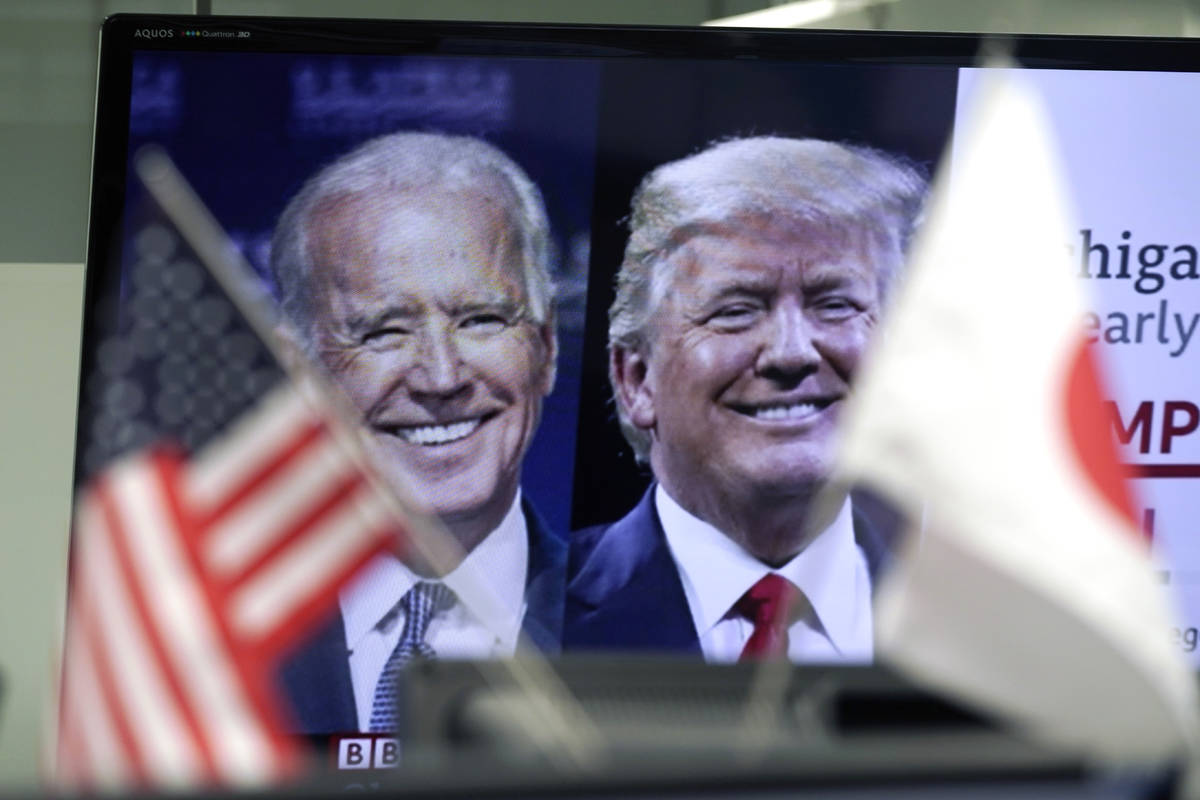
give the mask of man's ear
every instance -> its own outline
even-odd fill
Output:
[[[614,345],[610,351],[610,372],[617,398],[631,423],[640,429],[649,430],[654,426],[656,420],[654,406],[654,387],[649,378],[649,364],[644,355],[638,351]]]
[[[556,381],[558,350],[558,343],[556,331],[556,318],[553,310],[549,310],[545,321],[538,328],[538,335],[544,350],[545,360],[542,377],[542,396],[548,396],[552,391]]]

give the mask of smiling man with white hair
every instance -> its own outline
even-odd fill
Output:
[[[376,561],[341,597],[341,619],[284,668],[283,676],[304,732],[387,731],[394,723],[395,674],[411,657],[474,658],[512,655],[521,633],[543,650],[556,651],[560,638],[566,549],[520,493],[521,463],[539,422],[543,398],[553,389],[557,348],[549,273],[550,231],[540,193],[520,167],[495,147],[477,138],[421,133],[398,133],[369,141],[311,177],[283,211],[272,243],[271,268],[284,308],[300,337],[299,346],[327,368],[360,412],[365,438],[383,477],[404,486],[440,518],[466,555],[448,574],[431,574],[429,566],[388,557]],[[467,581],[482,581],[499,604],[485,621],[474,617],[456,598]]]
[[[837,420],[921,210],[926,184],[918,170],[877,150],[810,139],[761,137],[726,141],[650,172],[633,197],[629,237],[609,318],[610,376],[622,429],[640,461],[648,463],[656,481],[635,509],[616,523],[581,532],[572,538],[564,644],[569,649],[691,650],[714,662],[777,655],[800,661],[866,662],[872,658],[871,584],[887,552],[882,537],[850,497],[831,497],[826,484],[833,465]]]

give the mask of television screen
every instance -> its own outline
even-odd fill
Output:
[[[958,131],[984,69],[978,36],[119,16],[107,20],[102,41],[76,476],[80,483],[169,430],[187,453],[203,451],[225,419],[253,403],[262,372],[234,338],[186,334],[182,316],[220,331],[226,311],[201,303],[178,246],[144,223],[145,191],[135,177],[135,156],[151,145],[167,153],[289,318],[297,346],[336,379],[360,415],[363,438],[385,476],[394,469],[464,547],[465,564],[495,591],[496,611],[488,625],[455,608],[454,594],[394,557],[373,562],[340,594],[338,614],[282,662],[277,677],[298,733],[324,735],[387,730],[376,690],[400,651],[464,659],[510,656],[522,636],[545,652],[675,653],[720,662],[781,647],[797,662],[872,663],[871,591],[894,543],[868,498],[851,497],[815,522],[804,513],[829,464],[838,414],[919,222],[929,183],[953,160]],[[1164,632],[1196,662],[1200,611],[1200,547],[1191,535],[1200,465],[1200,411],[1195,357],[1200,288],[1193,215],[1200,202],[1194,42],[1024,36],[1008,42],[1048,107],[1079,224],[1067,247],[1094,305],[1083,321],[1113,373],[1110,425],[1135,476],[1140,515],[1180,607],[1180,628]],[[758,633],[753,611],[796,596],[805,599],[781,635]]]

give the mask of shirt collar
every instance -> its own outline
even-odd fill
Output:
[[[473,617],[507,646],[515,645],[524,611],[524,596],[529,553],[527,524],[521,508],[521,493],[519,488],[513,503],[498,527],[486,536],[455,569],[440,579],[474,612]],[[339,595],[339,604],[343,618],[347,643],[351,650],[390,612],[409,589],[424,578],[411,570],[392,554],[386,554],[373,559]]]
[[[669,548],[677,566],[697,631],[702,636],[721,621],[741,596],[770,571],[784,576],[803,591],[815,611],[818,622],[836,649],[842,652],[852,649],[858,617],[857,597],[871,595],[858,592],[857,552],[850,501],[846,499],[833,522],[788,563],[775,570],[757,560],[715,527],[691,514],[676,502],[659,483],[654,496]]]

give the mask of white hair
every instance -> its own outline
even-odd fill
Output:
[[[313,265],[309,242],[314,212],[328,199],[375,193],[395,193],[439,188],[454,191],[469,190],[486,194],[501,202],[519,243],[529,314],[534,323],[543,324],[549,316],[554,293],[549,271],[553,249],[547,213],[539,189],[513,160],[491,144],[473,137],[428,133],[401,132],[372,139],[334,161],[309,178],[284,209],[276,226],[271,245],[270,268],[284,310],[306,334],[313,321],[311,303]]]

